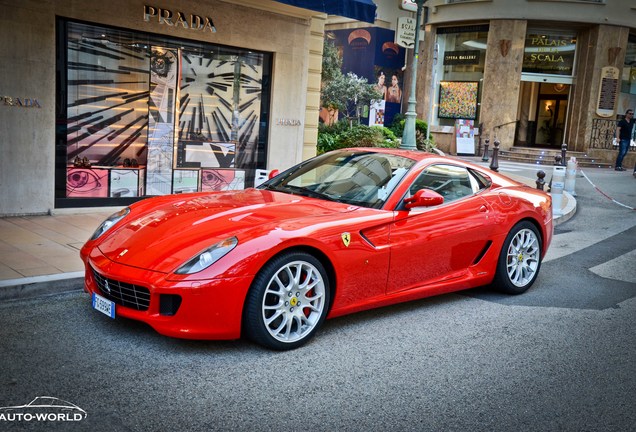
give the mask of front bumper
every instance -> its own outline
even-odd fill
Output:
[[[89,294],[96,293],[111,299],[116,302],[116,317],[125,317],[147,323],[160,334],[172,337],[191,339],[235,339],[240,338],[243,304],[253,277],[238,277],[197,281],[170,281],[167,274],[135,268],[114,262],[105,257],[97,248],[93,248],[87,256],[82,256],[85,266],[85,279],[84,288]],[[104,279],[111,282],[115,281],[123,286],[134,286],[136,292],[149,293],[149,298],[138,302],[122,301],[120,297],[104,290]],[[96,280],[101,278],[100,285]]]

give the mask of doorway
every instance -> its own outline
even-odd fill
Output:
[[[543,148],[560,148],[565,139],[570,84],[521,81],[517,132],[515,136],[515,146],[525,146]]]
[[[537,126],[534,138],[534,145],[541,147],[552,147],[556,146],[560,147],[564,141],[565,116],[568,104],[567,95],[540,95],[538,100],[536,117],[537,121]]]

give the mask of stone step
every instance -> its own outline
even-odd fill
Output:
[[[560,149],[548,149],[528,147],[513,147],[507,150],[500,150],[499,155],[502,160],[506,160],[541,165],[554,165],[555,161],[555,156],[562,154]],[[588,156],[585,152],[566,151],[566,159],[572,157],[576,157],[579,167],[612,167],[614,162]]]
[[[555,163],[554,155],[546,155],[538,157],[535,155],[516,154],[516,152],[512,152],[500,151],[499,155],[499,159],[502,160],[524,163],[540,165],[553,166]],[[596,160],[590,157],[582,156],[576,156],[578,166],[581,167],[593,167],[597,168],[612,167],[612,164],[602,160]],[[567,160],[570,156],[575,156],[568,153],[566,156]]]

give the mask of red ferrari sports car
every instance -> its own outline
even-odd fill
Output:
[[[233,339],[245,336],[264,346],[280,350],[296,348],[310,340],[327,317],[334,317],[358,311],[489,284],[505,293],[518,294],[527,290],[536,279],[553,234],[551,196],[475,164],[418,151],[360,148],[332,151],[298,164],[256,187],[238,191],[184,194],[148,198],[121,210],[102,223],[80,252],[86,268],[85,290],[92,295],[93,308],[112,317],[124,317],[143,321],[165,336],[199,339]]]

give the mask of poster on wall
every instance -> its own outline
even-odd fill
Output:
[[[338,29],[329,33],[334,36],[334,40],[342,59],[342,72],[347,73],[351,72],[366,79],[368,83],[374,85],[384,103],[384,108],[376,100],[367,107],[368,115],[363,115],[362,122],[371,125],[383,125],[390,126],[395,115],[401,112],[403,93],[403,76],[402,67],[404,66],[406,49],[395,43],[395,31],[381,28]]]
[[[468,119],[473,120],[476,118],[478,98],[478,82],[467,82],[441,81],[440,84],[438,118],[461,119]]]
[[[456,153],[459,155],[475,155],[475,149],[474,126],[474,120],[458,119],[455,121],[456,149]]]

